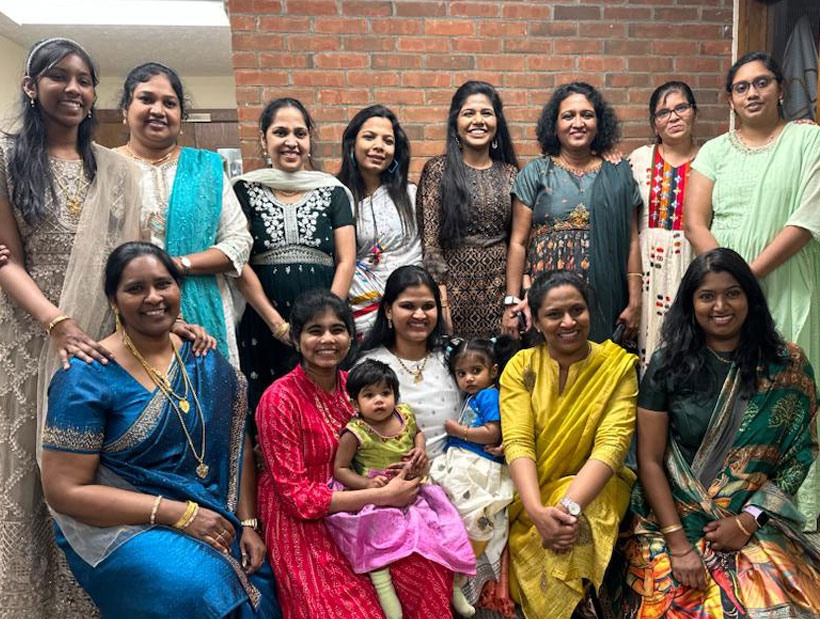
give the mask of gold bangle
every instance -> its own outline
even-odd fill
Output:
[[[746,529],[742,523],[742,522],[739,517],[740,516],[735,516],[734,520],[741,532],[748,537],[751,537],[753,534]]]
[[[200,507],[198,504],[194,503],[195,507],[192,514],[188,521],[181,526],[181,530],[183,530],[187,528],[196,518],[198,514]]]
[[[674,524],[660,529],[663,535],[667,535],[674,532],[678,531],[683,530],[683,526],[679,522],[678,524]]]
[[[643,278],[643,274],[639,272],[629,272],[625,275],[628,277],[638,277],[642,279]]]
[[[283,337],[290,327],[289,322],[285,321],[274,331],[274,335],[277,339]]]
[[[669,555],[676,558],[681,558],[688,555],[689,554],[693,551],[694,551],[694,546],[690,545],[688,550],[684,552],[679,554],[674,554],[670,549],[668,552]]]
[[[468,441],[468,437],[469,427],[465,427],[463,439],[464,441]]]
[[[158,509],[163,498],[163,495],[159,495],[155,498],[149,520],[149,524],[153,527],[156,523],[156,517]]]
[[[181,517],[171,526],[177,529],[181,529],[188,525],[193,518],[192,518],[194,514],[198,508],[198,504],[193,501],[187,501],[187,506],[185,511]]]
[[[48,335],[50,335],[52,331],[57,325],[66,320],[68,320],[71,318],[65,314],[61,314],[56,317],[47,325],[46,330]]]

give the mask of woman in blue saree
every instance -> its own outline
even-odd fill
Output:
[[[49,409],[43,436],[42,478],[47,501],[55,517],[57,539],[76,578],[98,606],[103,617],[250,618],[280,618],[272,573],[265,561],[265,547],[256,530],[256,483],[253,456],[246,433],[246,380],[217,352],[201,356],[169,332],[180,309],[179,272],[170,257],[155,245],[129,242],[114,250],[105,267],[105,292],[118,320],[118,331],[102,342],[114,355],[107,364],[76,362],[53,377],[49,392]]]

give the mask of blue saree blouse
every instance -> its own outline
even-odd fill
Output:
[[[239,521],[235,514],[238,502],[247,411],[246,380],[216,351],[198,359],[188,343],[184,343],[179,353],[201,406],[206,428],[205,462],[209,470],[202,480],[195,474],[198,463],[191,452],[177,414],[160,389],[150,392],[114,361],[88,364],[73,358],[70,369],[57,371],[49,387],[49,407],[43,437],[43,449],[100,455],[97,482],[178,501],[192,500],[230,520],[238,530],[231,555],[224,555],[207,544],[171,527],[146,525],[99,528],[87,525],[57,513],[57,542],[65,552],[72,572],[106,617],[243,618],[280,618],[272,573],[267,561],[255,575],[246,575],[239,562]],[[192,395],[190,412],[181,414],[198,453],[202,448],[202,429]],[[175,393],[184,393],[183,373],[174,359],[167,375]]]

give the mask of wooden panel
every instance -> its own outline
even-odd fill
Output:
[[[759,0],[739,0],[739,14],[737,38],[738,45],[737,50],[738,58],[749,52],[762,50],[767,51],[771,49],[773,30],[770,26],[769,11],[767,6]]]

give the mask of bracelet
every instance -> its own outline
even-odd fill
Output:
[[[254,518],[245,519],[240,521],[240,525],[243,527],[250,527],[255,530],[258,530],[258,519],[254,517]]]
[[[153,527],[156,523],[156,518],[157,512],[161,502],[163,499],[163,495],[159,495],[155,498],[149,520],[149,524]]]
[[[68,320],[71,318],[65,314],[61,314],[56,317],[47,325],[46,330],[48,335],[50,335],[52,331],[57,325],[66,320]]]
[[[676,558],[681,558],[688,555],[689,554],[693,551],[694,551],[694,546],[689,545],[691,546],[685,552],[678,554],[674,554],[670,549],[669,551],[669,555]]]
[[[628,277],[638,277],[642,279],[643,278],[643,274],[639,272],[629,272],[625,275]]]
[[[173,528],[182,529],[189,525],[193,519],[199,507],[197,503],[189,500],[185,511],[181,517],[172,526]]]
[[[287,331],[288,331],[290,327],[289,322],[285,321],[274,331],[274,336],[277,338],[282,338]]]
[[[467,427],[465,427],[463,439],[464,441],[468,441],[468,436],[469,428]]]
[[[734,520],[741,532],[748,537],[751,537],[753,534],[746,529],[742,523],[742,522],[739,517],[740,516],[735,516]]]
[[[191,515],[190,519],[179,528],[183,530],[187,528],[196,518],[198,514],[198,512],[200,508],[198,504],[194,503],[195,507],[192,514]]]
[[[674,524],[660,529],[663,535],[667,535],[673,533],[677,531],[683,530],[683,526],[679,522],[678,524]]]

